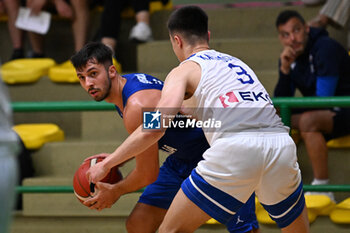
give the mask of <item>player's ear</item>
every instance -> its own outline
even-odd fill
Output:
[[[174,40],[176,45],[181,48],[183,44],[183,42],[182,38],[178,35],[174,35],[173,40]]]
[[[210,39],[211,33],[212,32],[208,31],[208,42]]]
[[[112,66],[109,66],[108,70],[110,78],[111,77],[112,79],[112,77],[116,77],[117,73],[116,67],[114,65],[110,65]]]

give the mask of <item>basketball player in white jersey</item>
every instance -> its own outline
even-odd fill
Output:
[[[1,173],[0,178],[0,232],[5,233],[9,232],[10,221],[16,197],[15,192],[15,187],[17,184],[17,178],[18,174],[16,157],[19,150],[19,144],[18,139],[16,133],[12,129],[12,111],[8,97],[6,87],[3,83],[0,75],[0,169]]]
[[[301,175],[297,161],[295,144],[289,135],[288,130],[277,115],[266,91],[251,69],[237,58],[209,49],[208,16],[199,7],[187,6],[174,11],[168,20],[168,28],[174,53],[181,63],[168,74],[162,92],[154,117],[175,115],[181,107],[185,99],[192,98],[197,108],[195,114],[199,121],[206,122],[212,121],[221,123],[203,130],[211,147],[203,155],[203,159],[183,183],[169,209],[159,230],[160,233],[179,232],[193,232],[211,217],[226,224],[248,199],[254,191],[259,200],[284,233],[301,233],[310,232],[302,185]],[[140,126],[104,161],[89,169],[87,175],[90,181],[94,183],[102,179],[111,168],[135,156],[156,142],[163,135],[165,131],[145,130]]]

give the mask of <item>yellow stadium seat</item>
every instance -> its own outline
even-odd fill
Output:
[[[350,148],[350,135],[348,135],[341,137],[332,139],[327,142],[327,147],[330,148]],[[297,144],[300,142],[301,138],[299,131],[295,129],[292,129],[291,131],[291,135],[295,143]]]
[[[316,195],[305,195],[306,207],[307,205],[309,220],[311,222],[313,222],[319,215],[328,216],[329,214],[335,206],[335,204],[328,196],[324,195],[318,195],[314,194]]]
[[[306,202],[306,204],[308,208],[308,215],[309,221],[310,223],[314,222],[318,215],[321,215],[322,211],[324,211],[323,207],[324,208],[331,206],[331,202],[333,202],[328,198],[330,197],[325,196],[326,198],[323,197],[323,195],[307,195],[305,196]],[[272,220],[268,213],[259,202],[257,198],[255,199],[256,209],[256,214],[258,222],[264,224],[275,224],[277,223],[273,220]],[[306,196],[319,196],[317,197],[308,197]],[[318,201],[320,201],[319,205]]]
[[[50,58],[33,58],[29,59],[27,58],[25,59],[18,59],[10,61],[4,64],[1,68],[1,72],[3,81],[9,84],[26,83],[30,83],[38,81],[41,77],[47,75],[49,68],[56,64],[54,60]]]
[[[6,22],[8,19],[7,15],[0,15],[0,22]]]
[[[49,74],[48,75],[52,82],[65,82],[74,83],[79,82],[79,79],[78,79],[74,68],[70,61],[69,60],[67,61],[50,68],[49,70]]]
[[[266,224],[276,224],[276,222],[272,220],[268,213],[263,207],[260,203],[257,198],[255,198],[256,214],[257,219],[259,223]]]
[[[164,10],[169,10],[173,9],[173,6],[172,1],[170,1],[165,5],[163,5],[161,1],[152,1],[150,4],[150,12],[151,14],[157,11]]]
[[[296,144],[298,144],[300,142],[301,138],[299,131],[296,129],[291,129],[291,136],[293,140],[295,143]]]
[[[72,64],[69,60],[61,64],[54,66],[49,69],[49,73],[48,75],[52,82],[57,82],[76,83],[80,81],[77,77],[76,72]],[[118,72],[119,73],[123,72],[122,71],[120,63],[115,59],[113,57],[113,62]]]
[[[23,124],[15,125],[13,128],[20,137],[22,140],[26,148],[32,150],[41,148],[44,144],[48,142],[59,141],[63,141],[64,139],[64,133],[58,126],[54,124],[39,123],[37,124]]]
[[[221,223],[216,220],[212,218],[210,219],[205,223],[208,224],[219,224]]]
[[[350,135],[346,135],[346,136],[341,137],[329,140],[327,143],[327,147],[330,148],[350,148]]]
[[[116,68],[117,71],[120,75],[122,72],[122,67],[120,63],[114,58],[113,59],[113,64]]]
[[[332,222],[340,224],[350,224],[350,198],[348,198],[346,199],[335,206],[331,212],[329,216]]]

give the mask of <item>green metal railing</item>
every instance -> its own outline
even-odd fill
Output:
[[[55,102],[52,101],[48,102],[12,102],[13,112],[59,112],[82,111],[92,111],[111,110],[115,110],[115,105],[108,103],[104,102],[86,101],[69,101]]]
[[[339,96],[335,97],[280,97],[272,99],[274,106],[280,108],[280,113],[282,120],[285,125],[290,126],[291,108],[316,108],[339,107],[350,107],[350,96]]]
[[[109,103],[104,102],[86,101],[64,101],[60,102],[16,102],[12,103],[13,111],[18,112],[53,112],[86,111],[116,110],[115,109],[114,105]],[[342,97],[281,97],[272,99],[274,105],[280,109],[281,116],[284,123],[289,126],[290,122],[291,108],[299,108],[303,107],[310,108],[339,107],[343,107],[350,106],[350,96]]]
[[[12,107],[14,112],[59,112],[82,111],[92,111],[115,110],[115,106],[112,104],[104,102],[86,101],[65,101],[61,102],[13,102]],[[350,107],[350,96],[342,97],[281,97],[272,99],[275,107],[279,108],[282,120],[286,126],[290,126],[291,108],[316,108],[339,107]],[[18,186],[16,190],[19,193],[73,193],[73,186]],[[344,185],[303,185],[305,191],[315,191],[350,192],[350,185],[342,184]],[[143,192],[142,188],[139,192]]]

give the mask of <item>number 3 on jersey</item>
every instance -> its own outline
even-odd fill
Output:
[[[235,71],[237,75],[238,75],[242,77],[237,79],[243,84],[253,84],[254,82],[254,81],[251,76],[247,73],[247,71],[240,66],[232,64],[231,62],[229,65],[228,63],[228,67]]]

